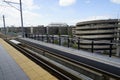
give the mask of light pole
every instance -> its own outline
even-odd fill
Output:
[[[23,22],[23,17],[22,8],[22,4],[21,0],[20,1],[20,11],[21,19],[21,23],[22,33],[22,37],[25,37],[24,33]]]
[[[4,14],[3,16],[3,20],[4,32],[5,36],[6,34],[6,30],[5,19]]]
[[[11,1],[6,1],[4,0],[4,2],[6,2],[7,4],[10,5],[11,7],[14,7],[16,9],[20,11],[20,17],[21,17],[21,31],[22,31],[22,37],[25,37],[25,34],[24,34],[24,26],[23,25],[22,1],[21,0],[19,0],[19,3],[11,2]],[[13,6],[11,4],[19,4],[20,5],[20,9],[17,9],[16,7]],[[10,4],[10,3],[12,3]]]

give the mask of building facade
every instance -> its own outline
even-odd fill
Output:
[[[82,40],[81,40],[81,44],[80,48],[87,50],[91,50],[92,46],[90,45],[94,44],[94,50],[95,52],[99,51],[104,52],[108,52],[110,49],[110,44],[106,44],[108,43],[112,43],[119,39],[119,34],[118,36],[119,32],[118,31],[120,26],[118,25],[119,21],[118,19],[110,19],[106,20],[96,20],[90,21],[80,22],[76,24],[75,31],[75,35],[73,36],[78,37],[81,39],[84,39]],[[112,52],[114,52],[116,47],[115,46],[114,44],[112,47]],[[94,43],[92,42],[93,40],[94,42]]]
[[[69,27],[66,23],[53,23],[49,24],[47,27],[46,25],[47,30],[47,34],[52,35],[68,35],[68,33],[69,29],[68,31]]]
[[[45,31],[46,27],[45,29],[44,25],[38,25],[40,26],[36,26],[24,27],[24,33],[27,34],[40,34],[41,35],[47,33]]]

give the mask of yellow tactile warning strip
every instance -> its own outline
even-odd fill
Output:
[[[2,46],[7,50],[5,51],[9,51],[8,52],[13,58],[16,62],[22,69],[26,74],[29,78],[31,80],[57,80],[57,78],[52,75],[48,72],[46,71],[35,63],[29,59],[17,50],[11,46],[2,39],[0,37],[0,44],[2,44]]]

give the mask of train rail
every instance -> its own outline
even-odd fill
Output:
[[[33,50],[34,48],[34,51],[39,51],[40,54],[41,50],[42,49],[38,49],[36,46],[35,48],[30,45],[26,44],[20,44],[18,45],[14,44],[11,42],[7,40],[5,41],[7,42],[21,52],[30,59],[39,65],[52,74],[58,78],[58,79],[63,80],[81,80],[81,79],[73,75],[72,74],[65,71],[53,64],[48,62],[49,61],[46,61],[42,59],[37,55],[30,51],[32,49]]]
[[[51,47],[50,49],[43,46],[41,46],[37,44],[26,41],[19,39],[19,41],[24,43],[25,44],[29,45],[30,47],[28,48],[32,47],[30,48],[33,49],[38,52],[40,51],[47,52],[48,52],[48,53],[63,59],[68,62],[74,64],[72,65],[82,66],[90,69],[97,72],[107,75],[115,79],[119,80],[120,78],[120,74],[119,76],[120,70],[120,68],[119,68],[109,65],[103,63],[97,62],[98,65],[95,65],[92,63],[96,62],[91,60],[87,59],[86,58],[87,62],[83,61],[81,59],[84,59],[81,57],[76,57],[78,56],[72,57],[70,57],[70,54],[66,54],[68,55],[66,56],[59,53],[64,53],[65,55],[65,53],[60,51],[54,50],[51,51],[51,49],[50,51]],[[80,60],[82,61],[77,60],[80,59]]]

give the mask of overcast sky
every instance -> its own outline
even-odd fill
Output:
[[[23,12],[24,26],[29,26],[34,25],[32,26],[43,25],[47,25],[51,23],[52,22],[58,22],[62,23],[62,22],[66,23],[70,25],[75,25],[77,22],[90,20],[101,19],[107,19],[120,17],[120,0],[22,0],[23,6]],[[6,25],[9,26],[13,25],[18,26],[20,26],[20,12],[16,9],[3,2],[3,0],[0,0],[0,27],[2,27],[2,15],[4,14],[6,18]],[[5,0],[8,1],[19,2],[19,0]],[[17,5],[11,4],[14,6],[18,8],[19,8],[19,5]]]

